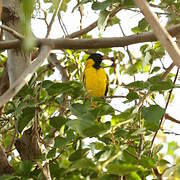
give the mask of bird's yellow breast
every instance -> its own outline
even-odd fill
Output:
[[[93,62],[90,61],[92,60],[87,60],[90,62],[87,62],[84,73],[85,85],[86,90],[87,90],[89,95],[91,96],[95,96],[100,97],[104,96],[105,94],[107,82],[107,78],[105,70],[102,68],[97,69],[93,67]]]

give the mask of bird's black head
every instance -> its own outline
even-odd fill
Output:
[[[96,63],[92,66],[95,67],[97,69],[101,68],[100,67],[100,65],[103,59],[103,56],[101,54],[97,53],[93,53],[87,58],[90,59],[91,59]]]

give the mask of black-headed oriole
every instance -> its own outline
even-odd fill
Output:
[[[105,71],[101,66],[102,61],[105,57],[98,53],[92,53],[87,59],[85,66],[84,75],[83,77],[84,81],[84,85],[88,93],[88,95],[92,96],[101,97],[106,96],[106,95],[108,91],[108,85],[109,85],[108,81],[108,77]]]

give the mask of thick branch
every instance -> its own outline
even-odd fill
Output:
[[[180,51],[178,47],[173,41],[171,36],[170,35],[163,26],[159,23],[158,19],[152,12],[149,5],[148,4],[146,0],[134,0],[134,1],[141,10],[143,13],[147,21],[151,26],[156,36],[160,41],[169,54],[175,64],[179,67],[180,67]]]
[[[24,71],[14,83],[0,98],[0,107],[1,107],[17,94],[20,89],[29,81],[32,75],[37,69],[44,61],[44,60],[48,55],[51,49],[51,48],[47,46],[43,46],[41,49],[39,54],[36,60],[31,63],[28,68],[24,70]]]
[[[3,25],[0,27],[6,30],[5,32],[4,30],[5,40],[10,40],[10,41],[15,39],[14,36],[18,37],[18,39],[23,39],[23,35],[22,37],[18,32],[20,32],[21,31],[20,26],[20,1],[14,0],[3,0],[3,4],[2,21],[4,25]],[[24,70],[25,69],[28,67],[31,61],[31,56],[29,52],[25,51],[20,48],[16,48],[18,49],[12,49],[7,51],[8,57],[7,61],[8,73],[9,78],[10,86],[16,81]]]
[[[0,0],[0,19],[1,19],[2,7],[2,0]]]
[[[35,128],[31,127],[25,131],[24,132],[21,138],[17,139],[14,145],[15,145],[16,148],[19,153],[22,160],[22,161],[29,160],[39,159],[40,157],[41,152],[38,144],[38,135]]]
[[[157,39],[153,33],[151,32],[144,32],[146,33],[141,33],[139,34],[122,37],[103,38],[99,39],[68,39],[64,38],[56,39],[37,39],[36,42],[36,47],[38,47],[41,45],[47,45],[52,47],[52,49],[96,49],[100,48],[119,47],[123,47],[129,45],[140,43],[147,42],[157,41]],[[22,43],[21,41],[16,39],[17,40],[1,41],[0,42],[0,50],[10,49],[14,48],[18,48],[21,47]],[[173,37],[180,33],[180,24],[178,24],[168,29],[168,31]]]

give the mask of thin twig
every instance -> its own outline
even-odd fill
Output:
[[[119,95],[116,95],[112,96],[104,96],[103,98],[107,99],[120,98],[127,98],[127,96]]]
[[[180,133],[176,133],[171,131],[164,130],[162,129],[164,134],[169,134],[173,135],[180,136]]]
[[[166,79],[167,76],[173,68],[174,66],[173,62],[166,70],[162,75],[160,79],[161,81],[165,79]],[[144,95],[140,100],[137,105],[138,107],[142,107],[141,106],[149,95],[150,95],[150,92],[149,92],[145,94]]]
[[[79,5],[78,8],[80,15],[80,30],[82,30],[82,26],[83,12],[82,5]],[[77,0],[78,4],[80,4],[80,0]]]
[[[163,122],[165,113],[164,112],[164,114],[161,119],[159,124],[159,128],[155,133],[152,140],[151,145],[151,150],[150,155],[152,155],[152,148],[156,137],[159,130],[160,129]],[[170,99],[172,95],[173,90],[172,88],[169,92],[168,98],[165,106],[165,112],[166,112],[168,106],[170,101]],[[175,84],[178,76],[179,70],[179,69],[178,67],[176,74],[173,84]]]
[[[79,31],[74,32],[66,37],[69,38],[73,38],[78,37],[82,35],[87,33],[97,27],[98,20],[97,20],[91,24],[87,27],[83,29],[82,29]],[[110,18],[111,18],[122,9],[119,7],[117,7],[113,9],[110,13],[109,19]]]
[[[166,70],[161,77],[160,80],[162,80],[166,79],[167,76],[174,67],[175,65],[173,62]]]
[[[54,65],[59,71],[62,77],[62,82],[65,82],[69,80],[69,78],[66,70],[65,67],[62,66],[57,59],[55,54],[51,53],[49,56],[49,59],[50,63]]]
[[[61,16],[60,11],[58,13],[58,17],[59,23],[63,32],[66,38],[67,36],[68,38],[68,32],[66,27]]]
[[[166,113],[164,117],[165,119],[175,123],[180,124],[180,120],[178,120],[174,118],[168,114]]]
[[[53,23],[57,14],[58,13],[62,3],[62,0],[60,0],[58,6],[55,10],[53,14],[50,22],[48,26],[47,27],[47,31],[46,38],[49,36]]]
[[[13,29],[5,25],[0,25],[0,28],[10,33],[16,38],[20,40],[23,40],[25,37],[24,36]]]

